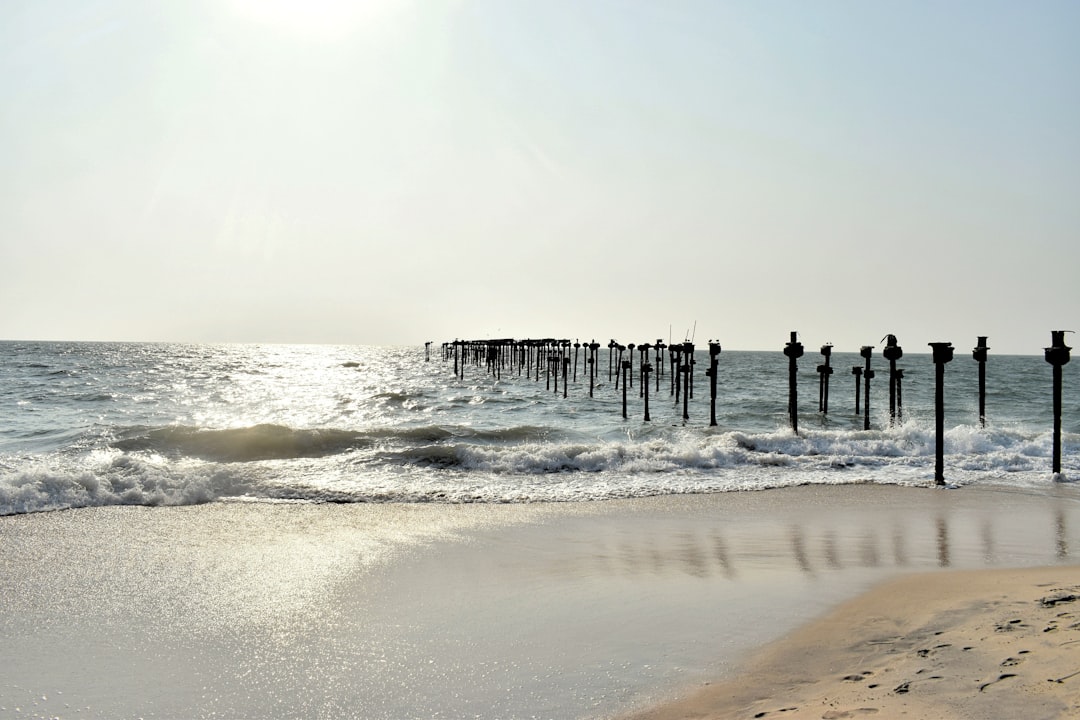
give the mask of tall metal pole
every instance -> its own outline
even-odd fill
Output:
[[[710,381],[710,426],[717,426],[716,413],[717,379],[718,356],[721,351],[721,347],[719,343],[709,341],[710,366],[706,373]]]
[[[863,371],[864,385],[864,430],[870,430],[870,381],[876,373],[870,368],[873,346],[861,346],[860,353],[865,360],[865,367]]]
[[[819,386],[819,411],[824,414],[828,414],[829,377],[834,371],[830,364],[832,344],[821,345],[820,351],[824,358],[824,363],[819,365],[817,369],[820,375]]]
[[[940,485],[945,485],[943,470],[944,422],[944,376],[945,364],[953,359],[954,350],[950,342],[933,342],[929,344],[932,349],[936,372],[935,401],[935,435],[936,439],[935,458],[935,484]]]
[[[804,354],[804,347],[797,339],[797,331],[790,331],[790,340],[782,351],[789,359],[789,413],[791,425],[794,433],[798,435],[797,377],[797,359]]]
[[[1053,474],[1061,474],[1061,421],[1062,399],[1062,367],[1069,362],[1071,348],[1064,345],[1064,331],[1052,331],[1052,342],[1051,347],[1045,348],[1045,360],[1053,366],[1053,406],[1054,420],[1053,443]]]
[[[890,419],[890,425],[895,424],[897,413],[897,397],[896,388],[897,382],[896,377],[897,373],[896,362],[903,354],[901,347],[897,344],[897,340],[895,335],[890,334],[885,337],[886,345],[882,352],[884,357],[890,362],[889,381]]]
[[[978,344],[973,350],[973,359],[978,362],[979,370],[978,388],[979,404],[979,421],[981,427],[985,427],[985,391],[987,354],[988,348],[986,344],[987,336],[978,336]]]

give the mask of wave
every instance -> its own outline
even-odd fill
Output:
[[[169,457],[188,457],[219,462],[239,462],[327,457],[377,445],[406,446],[406,453],[413,453],[415,444],[440,443],[455,439],[484,444],[500,444],[544,440],[555,432],[550,428],[525,426],[497,429],[434,425],[410,427],[386,427],[360,431],[330,428],[312,429],[295,429],[275,424],[260,424],[249,427],[222,429],[209,429],[186,426],[172,426],[157,428],[133,428],[122,432],[122,437],[113,441],[110,447],[127,452],[160,454]]]
[[[347,430],[327,429],[298,430],[275,424],[261,424],[251,427],[213,430],[182,426],[173,426],[148,430],[113,442],[114,448],[128,452],[148,452],[171,456],[179,455],[220,462],[243,462],[247,461],[323,457],[349,451],[364,445],[366,440],[362,433]]]
[[[863,483],[933,485],[934,433],[915,423],[878,431],[815,430],[796,435],[788,431],[761,432],[703,431],[698,428],[659,428],[642,430],[642,436],[607,439],[580,437],[539,426],[492,429],[451,426],[386,427],[370,430],[299,430],[273,424],[223,430],[178,427],[129,430],[124,436],[81,453],[57,453],[39,457],[0,456],[0,515],[102,505],[188,505],[233,498],[273,501],[334,502],[522,502],[579,501],[666,494],[756,490],[793,485]],[[946,477],[953,484],[1000,482],[1019,486],[1049,482],[1051,435],[1026,433],[1011,429],[958,426],[945,433]],[[1080,477],[1080,436],[1065,434],[1064,478]]]

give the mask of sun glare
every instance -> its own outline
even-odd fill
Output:
[[[383,10],[391,0],[233,0],[232,4],[238,15],[283,30],[307,36],[330,39],[346,35]]]

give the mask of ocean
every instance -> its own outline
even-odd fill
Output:
[[[857,352],[834,352],[827,413],[820,412],[820,356],[811,348],[798,363],[798,435],[792,431],[788,411],[788,358],[781,352],[722,351],[717,357],[716,426],[711,426],[708,348],[696,350],[691,399],[673,398],[670,368],[649,378],[650,421],[645,422],[640,376],[631,378],[623,419],[623,390],[609,374],[608,346],[599,348],[591,397],[585,352],[567,369],[568,381],[511,362],[493,372],[485,363],[463,362],[458,373],[440,345],[408,347],[26,342],[0,344],[0,515],[104,505],[176,506],[234,499],[292,502],[514,503],[586,501],[659,495],[757,490],[803,484],[933,484],[935,465],[934,365],[929,354],[903,354],[899,417],[890,418],[887,362],[874,350],[869,430],[864,429],[864,408],[856,415],[853,367],[865,364]],[[950,485],[1002,484],[1038,490],[1057,480],[1080,477],[1080,362],[1063,366],[1062,474],[1053,476],[1052,368],[1042,356],[989,356],[986,365],[985,427],[978,417],[978,362],[959,348],[944,377],[944,474]]]
[[[696,354],[692,398],[671,395],[670,371],[651,377],[647,423],[639,378],[627,389],[608,376],[607,344],[598,353],[592,397],[583,355],[558,385],[532,364],[489,367],[483,358],[456,366],[439,345],[407,347],[0,342],[0,676],[0,715],[18,718],[114,717],[173,718],[615,718],[731,674],[749,653],[885,579],[910,572],[1074,564],[1080,547],[1079,364],[1064,365],[1062,473],[1052,473],[1052,369],[1041,356],[988,357],[985,428],[978,418],[977,363],[960,350],[944,370],[943,471],[950,490],[936,490],[935,368],[928,354],[903,355],[902,412],[890,419],[886,363],[874,352],[870,420],[855,412],[853,366],[865,364],[857,353],[833,352],[828,414],[818,412],[820,355],[809,350],[798,362],[798,435],[788,415],[788,358],[781,352],[722,351],[717,358],[716,425],[712,427],[707,348]]]

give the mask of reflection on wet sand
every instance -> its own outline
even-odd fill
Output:
[[[939,512],[931,516],[892,514],[885,523],[870,517],[858,524],[847,518],[838,518],[832,523],[816,514],[810,521],[745,526],[728,521],[713,526],[696,524],[673,531],[668,525],[640,527],[632,536],[621,534],[614,538],[598,528],[592,542],[594,549],[570,561],[580,571],[600,575],[635,576],[647,574],[659,577],[675,574],[696,578],[718,577],[735,581],[742,572],[795,568],[808,575],[851,568],[938,568],[999,566],[1030,558],[1047,563],[1077,561],[1070,551],[1070,531],[1080,523],[1080,509],[1052,509],[1042,524],[1029,513],[1019,520],[1005,510],[973,518],[962,513]]]

